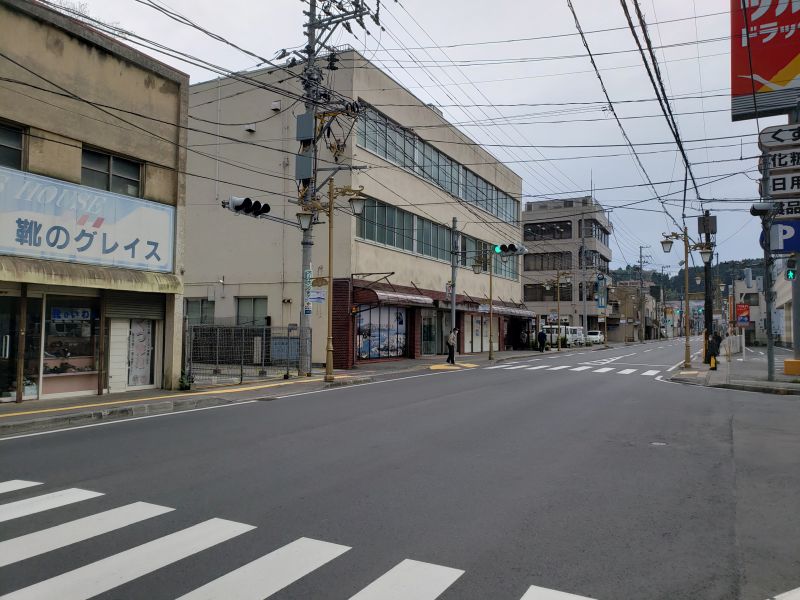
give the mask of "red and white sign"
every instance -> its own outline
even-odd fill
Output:
[[[800,0],[731,0],[731,59],[732,119],[738,120],[756,117],[756,107],[760,116],[785,113],[795,108],[800,94]],[[757,106],[753,105],[755,95]]]
[[[746,327],[750,322],[750,305],[743,303],[736,303],[736,325],[742,327]]]

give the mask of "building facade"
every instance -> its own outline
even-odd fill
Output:
[[[596,294],[598,286],[608,283],[607,276],[612,255],[609,245],[612,226],[603,207],[590,197],[528,202],[522,215],[523,242],[528,250],[523,262],[523,294],[525,303],[529,310],[546,316],[549,321],[555,323],[560,315],[562,324],[584,326],[584,331],[602,329],[600,320],[605,314],[605,309],[597,307]],[[584,305],[587,317],[584,324]]]
[[[334,218],[334,352],[336,368],[349,368],[358,362],[443,353],[445,337],[454,325],[461,327],[460,352],[477,352],[489,349],[489,277],[487,271],[475,275],[472,264],[495,244],[521,241],[518,224],[522,179],[446,121],[439,110],[429,106],[354,51],[344,51],[335,74],[323,69],[330,94],[360,103],[358,113],[324,117],[326,125],[319,146],[319,200],[327,202],[326,178],[332,174],[336,188],[350,186],[367,198],[364,214],[357,218],[350,212],[346,196],[338,198]],[[189,179],[187,230],[186,310],[190,323],[232,323],[282,327],[298,324],[302,303],[301,231],[296,227],[298,189],[295,178],[296,118],[306,110],[298,98],[298,82],[283,69],[270,68],[245,74],[260,85],[224,78],[192,86],[191,121],[190,146],[203,151],[189,155],[189,170],[204,177]],[[495,348],[512,345],[532,315],[522,305],[518,257],[507,260],[493,259],[495,317],[493,343]],[[323,215],[313,229],[312,280],[323,288],[328,274],[328,217]],[[322,288],[312,305],[313,363],[324,363],[327,331],[327,299]],[[271,204],[268,219],[239,218],[219,206],[230,196],[247,196]],[[457,319],[453,325],[450,315],[451,257],[456,256]],[[224,229],[224,243],[212,243]]]
[[[188,77],[79,22],[31,1],[0,0],[0,72],[5,81],[0,88],[0,355],[0,400],[17,400],[176,386],[180,376],[182,327],[182,231],[188,89]]]

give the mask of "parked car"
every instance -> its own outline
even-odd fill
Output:
[[[592,330],[594,331],[588,331],[587,335],[587,339],[589,343],[596,344],[601,344],[605,342],[604,334],[600,331]]]

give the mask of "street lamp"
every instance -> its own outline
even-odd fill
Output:
[[[695,282],[698,287],[701,283],[702,279],[699,275],[695,277]]]
[[[713,257],[713,251],[710,247],[706,246],[699,250],[700,255],[702,260],[706,264],[710,263]]]
[[[724,283],[720,283],[719,285],[719,289],[721,294],[724,294],[726,288],[726,284]]]
[[[661,242],[662,248],[665,253],[670,253],[674,242],[673,241],[672,239],[662,239]]]
[[[296,216],[301,230],[306,231],[311,228],[314,216],[314,214],[310,212],[299,212]]]
[[[361,216],[363,213],[365,208],[366,198],[359,196],[354,196],[349,199],[350,206],[352,211],[355,216]]]

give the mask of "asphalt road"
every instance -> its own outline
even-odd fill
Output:
[[[800,588],[800,404],[791,398],[678,385],[661,380],[684,355],[680,342],[625,347],[601,352],[548,354],[509,365],[430,374],[279,399],[2,440],[0,446],[0,598],[176,598],[202,588],[188,598],[233,598],[399,600],[568,600],[554,591],[603,600],[763,600]]]

